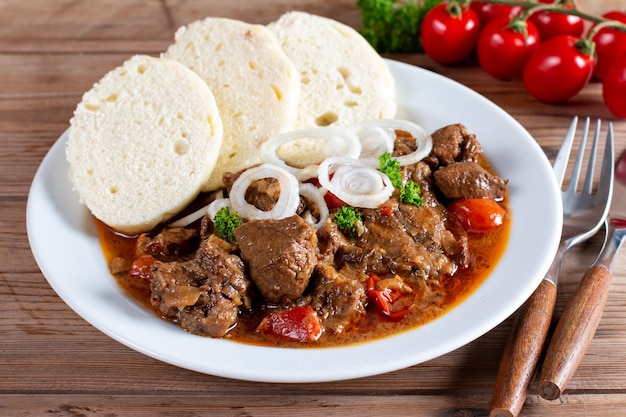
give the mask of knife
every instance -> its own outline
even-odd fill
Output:
[[[626,235],[626,152],[620,159],[616,168],[613,194],[609,214],[605,223],[606,235],[603,247],[599,255],[585,274],[568,303],[558,323],[549,346],[539,375],[538,388],[541,397],[550,400],[557,399],[575,372],[595,334],[607,299],[612,278],[611,269],[614,259]]]

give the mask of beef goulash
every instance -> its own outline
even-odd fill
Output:
[[[132,297],[164,318],[194,334],[264,345],[319,347],[360,343],[414,328],[440,316],[470,293],[486,276],[502,252],[508,229],[506,181],[496,175],[485,160],[479,141],[460,124],[446,126],[429,135],[412,123],[399,120],[374,120],[343,131],[319,129],[331,136],[334,144],[358,138],[356,144],[392,138],[390,150],[378,156],[376,167],[362,145],[359,158],[333,157],[307,167],[267,163],[224,175],[225,188],[216,194],[203,195],[181,220],[135,237],[123,237],[99,222],[103,248],[117,281]],[[263,150],[267,160],[273,160],[277,153],[273,145],[287,142],[280,135]],[[310,129],[289,133],[292,142],[311,136]],[[373,188],[363,191],[363,177],[372,176]],[[203,198],[213,201],[195,213]]]
[[[365,342],[411,329],[437,318],[462,300],[485,279],[505,248],[510,216],[507,212],[507,183],[490,168],[477,138],[458,123],[430,133],[411,121],[397,119],[395,81],[386,63],[356,31],[334,20],[299,12],[290,12],[265,27],[223,18],[206,18],[179,28],[172,45],[158,57],[136,55],[108,73],[84,95],[72,118],[66,151],[71,182],[98,225],[103,252],[117,283],[137,302],[191,334],[255,344],[291,347],[326,347]]]

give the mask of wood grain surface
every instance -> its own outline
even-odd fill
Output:
[[[99,0],[0,0],[0,273],[0,416],[245,416],[369,416],[392,415],[469,417],[487,415],[500,358],[511,329],[512,317],[472,343],[439,358],[409,368],[377,376],[339,382],[308,384],[278,384],[245,382],[196,373],[154,360],[118,343],[94,328],[70,309],[50,287],[34,261],[27,239],[25,212],[29,188],[38,165],[65,128],[82,94],[107,72],[135,53],[157,54],[168,47],[178,26],[209,16],[225,16],[265,25],[288,10],[301,10],[331,17],[359,29],[360,13],[353,0]],[[626,409],[626,253],[617,255],[610,291],[598,329],[580,366],[558,401],[543,400],[532,382],[521,416],[622,417]],[[615,120],[602,104],[601,85],[594,81],[571,102],[561,105],[541,104],[528,95],[519,81],[501,82],[488,77],[473,61],[454,67],[442,67],[420,54],[388,56],[434,71],[467,85],[505,109],[531,133],[551,160],[574,114],[614,121],[617,154],[626,150],[626,121]],[[557,319],[581,277],[598,252],[603,239],[602,232],[567,255],[560,279],[555,314]],[[612,7],[616,2],[596,1],[593,8]]]

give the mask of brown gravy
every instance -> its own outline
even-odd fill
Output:
[[[415,310],[400,321],[390,321],[373,311],[368,313],[365,319],[358,322],[354,327],[339,334],[325,333],[319,340],[306,344],[295,342],[272,340],[254,331],[265,312],[256,310],[242,311],[237,324],[224,338],[248,344],[303,348],[336,346],[363,343],[413,329],[433,320],[453,308],[464,300],[486,279],[504,252],[508,241],[511,220],[509,212],[503,226],[487,233],[469,235],[469,246],[473,257],[472,268],[439,280],[431,280],[424,284],[427,288],[413,288],[417,291],[429,291],[433,298],[437,298],[436,302]],[[102,223],[96,220],[102,249],[108,265],[116,257],[132,261],[135,257],[135,248],[136,238],[119,235]],[[150,303],[150,287],[144,282],[129,279],[129,274],[115,274],[115,278],[119,286],[132,298],[149,310],[154,311]]]

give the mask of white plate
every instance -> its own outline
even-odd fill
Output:
[[[245,380],[276,382],[315,382],[347,379],[384,373],[417,364],[447,353],[472,341],[492,329],[510,315],[530,296],[547,270],[556,251],[562,223],[560,194],[548,160],[528,132],[503,110],[473,91],[451,80],[431,72],[395,61],[387,61],[397,82],[399,117],[414,121],[431,131],[448,124],[460,122],[476,135],[483,146],[487,157],[499,174],[509,180],[512,227],[506,252],[486,281],[461,304],[433,322],[409,332],[373,342],[349,347],[320,349],[290,349],[253,346],[187,334],[179,327],[160,319],[136,303],[121,290],[109,273],[100,248],[96,229],[85,207],[80,205],[67,177],[68,166],[64,154],[67,132],[60,137],[43,161],[32,183],[27,208],[27,225],[30,244],[38,265],[51,286],[68,305],[88,322],[117,341],[147,355],[170,364],[208,374]]]

